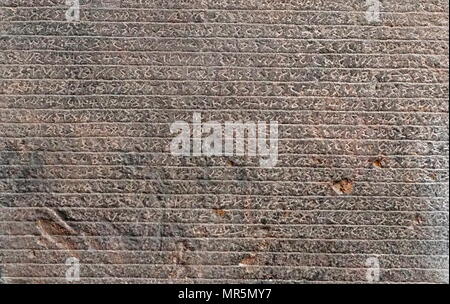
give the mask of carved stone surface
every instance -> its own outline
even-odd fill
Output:
[[[235,283],[404,282],[449,283],[449,196],[448,118],[448,0],[383,0],[376,22],[367,15],[373,13],[372,1],[352,0],[186,0],[80,0],[79,21],[66,21],[67,5],[61,0],[0,0],[0,283]],[[192,121],[193,112],[200,113],[205,121],[279,121],[278,162],[274,168],[260,168],[258,158],[246,156],[178,156],[170,154],[171,124],[177,121]],[[80,266],[80,280],[67,279],[67,260],[75,257]],[[378,260],[380,266],[375,272],[366,261]]]

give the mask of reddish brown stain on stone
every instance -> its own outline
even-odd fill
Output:
[[[252,256],[247,257],[240,261],[239,266],[248,266],[255,265],[257,261],[256,256],[252,255]]]
[[[424,217],[422,215],[418,214],[417,213],[414,217],[414,221],[413,222],[414,226],[421,226],[424,222]]]
[[[384,163],[383,165],[384,160],[383,158],[379,158],[375,160],[374,160],[372,164],[373,166],[374,167],[380,169],[384,167]]]
[[[227,214],[227,211],[226,211],[222,209],[213,209],[213,212],[217,215],[223,217]]]
[[[341,195],[344,194],[350,194],[353,192],[354,184],[351,180],[347,179],[342,179],[344,180],[338,181],[333,183],[331,187],[336,193]]]

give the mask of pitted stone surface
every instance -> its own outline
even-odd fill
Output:
[[[448,23],[448,0],[381,0],[380,21],[372,22],[367,19],[368,2],[361,0],[188,0],[80,0],[80,22],[67,22],[65,0],[0,0],[0,283],[66,283],[67,258],[77,258],[80,263],[80,283],[281,283],[368,282],[368,258],[378,258],[381,283],[448,283],[449,174],[448,139]],[[181,157],[170,154],[171,124],[177,120],[192,121],[193,112],[201,113],[204,121],[279,121],[279,159],[275,168],[261,168],[255,157]]]

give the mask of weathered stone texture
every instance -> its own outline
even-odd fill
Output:
[[[284,283],[367,282],[367,258],[379,258],[381,283],[449,283],[449,191],[448,122],[449,52],[448,33],[449,4],[447,0],[382,0],[380,21],[370,23],[366,17],[367,6],[364,0],[183,0],[80,0],[80,22],[66,22],[64,0],[0,0],[0,283],[66,283],[66,258],[75,257],[81,262],[81,283]],[[279,121],[279,160],[275,168],[261,168],[255,157],[179,157],[170,154],[171,124],[177,120],[192,121],[193,112],[200,112],[204,121]]]

